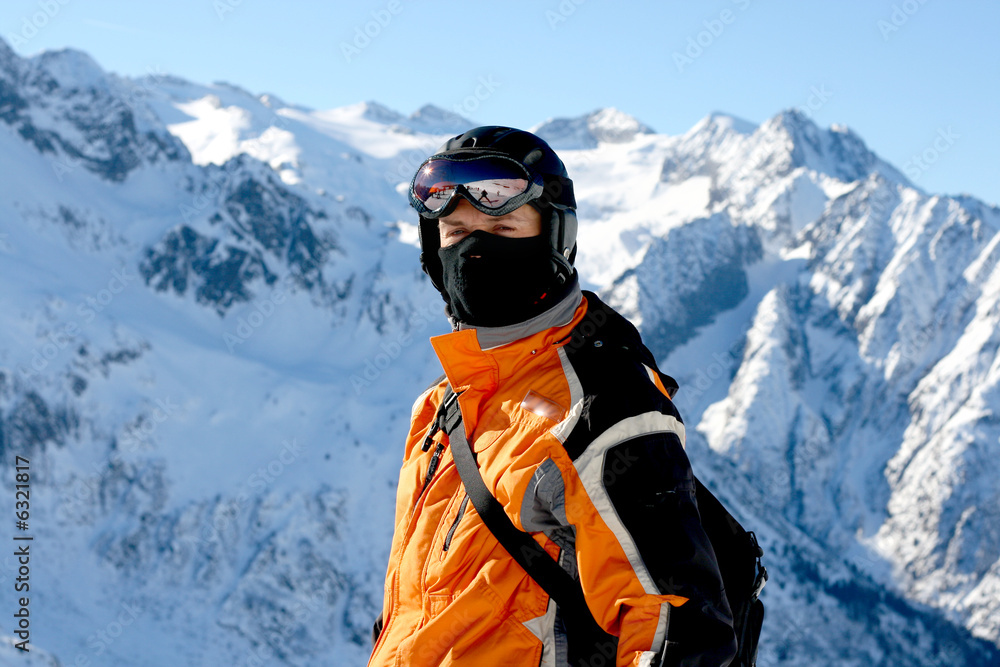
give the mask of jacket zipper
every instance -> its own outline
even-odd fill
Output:
[[[466,494],[459,508],[457,515],[446,536],[442,551],[447,552],[449,548],[454,535],[460,522],[463,517],[470,499],[470,497]]]
[[[408,520],[406,530],[407,536],[401,546],[396,565],[397,567],[393,577],[391,596],[393,607],[388,618],[384,620],[382,631],[373,649],[372,655],[378,652],[380,648],[384,643],[390,627],[395,620],[397,615],[395,611],[399,606],[399,565],[405,553],[409,537],[410,525],[415,518],[423,495],[437,470],[445,446],[443,442],[438,442],[429,464],[422,488],[415,501]],[[427,452],[433,443],[433,439],[437,432],[443,430],[444,416],[450,406],[457,398],[457,394],[453,394],[447,401],[443,402],[439,408],[434,421],[429,428],[421,447],[421,451]]]

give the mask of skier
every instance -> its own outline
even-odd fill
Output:
[[[574,265],[577,229],[573,184],[557,154],[538,136],[514,128],[478,127],[448,141],[418,169],[409,189],[410,202],[420,215],[421,265],[444,300],[454,331],[430,340],[446,374],[415,401],[397,492],[395,530],[386,579],[383,611],[373,630],[374,647],[369,666],[460,665],[474,667],[501,665],[728,665],[736,650],[732,615],[723,590],[716,558],[700,521],[692,472],[684,448],[684,426],[670,398],[677,385],[659,370],[634,326],[588,291],[582,293]],[[464,185],[491,180],[521,184],[492,200],[480,201]],[[446,199],[431,196],[442,181],[458,184]],[[518,534],[528,541],[511,547]]]

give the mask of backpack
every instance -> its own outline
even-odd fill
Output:
[[[730,667],[754,667],[756,663],[758,642],[762,627],[764,608],[759,596],[768,578],[767,569],[762,565],[763,550],[759,545],[754,532],[745,530],[714,495],[696,478],[696,498],[703,528],[712,543],[733,617],[738,647],[736,658],[730,663]]]
[[[579,585],[529,534],[516,528],[482,479],[471,446],[465,433],[456,395],[449,384],[441,404],[439,422],[453,444],[451,452],[464,486],[479,516],[509,554],[558,605],[570,635],[582,639],[582,645],[569,644],[570,664],[606,664],[606,660],[614,660],[618,640],[603,630],[590,613]],[[696,478],[696,498],[703,527],[714,549],[728,600],[732,611],[738,648],[730,667],[754,667],[764,611],[759,595],[769,576],[761,560],[763,553],[753,532],[745,530],[706,487]],[[656,665],[664,664],[661,655]]]

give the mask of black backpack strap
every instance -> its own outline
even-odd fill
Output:
[[[464,486],[480,518],[508,553],[525,571],[557,604],[569,638],[568,655],[570,665],[613,664],[617,653],[617,638],[604,631],[594,618],[587,605],[581,586],[527,533],[516,528],[500,504],[485,485],[461,419],[461,414],[457,401],[453,401],[445,416],[445,431],[448,435],[453,458]],[[449,385],[444,402],[454,393]],[[602,657],[600,661],[593,660],[598,656]]]

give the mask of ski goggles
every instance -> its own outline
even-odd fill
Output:
[[[488,154],[474,157],[457,157],[434,156],[425,161],[416,172],[409,189],[409,203],[424,217],[434,219],[451,214],[461,196],[481,212],[493,216],[504,215],[543,195],[545,188],[543,177],[533,173],[520,163],[506,156],[497,154]]]

